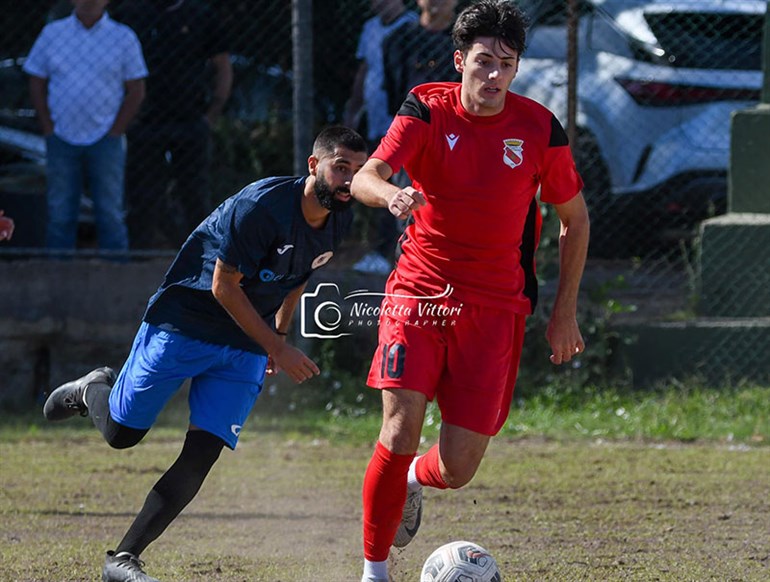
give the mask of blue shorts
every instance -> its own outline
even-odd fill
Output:
[[[138,330],[131,352],[122,369],[110,394],[110,412],[113,419],[122,425],[137,429],[149,429],[166,403],[178,390],[186,379],[191,378],[189,397],[190,423],[221,438],[231,449],[235,448],[241,428],[251,411],[262,388],[267,364],[267,356],[193,339],[143,322]]]

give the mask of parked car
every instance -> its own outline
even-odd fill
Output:
[[[703,218],[725,211],[729,157],[731,112],[757,104],[761,89],[762,30],[767,3],[762,0],[577,0],[578,12],[576,163],[587,184],[584,191],[593,219],[591,252],[595,257],[638,254],[646,243],[673,234],[686,237]],[[523,5],[531,20],[527,49],[511,90],[537,100],[552,110],[566,128],[567,120],[567,3],[562,0],[524,0]]]

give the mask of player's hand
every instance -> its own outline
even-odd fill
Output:
[[[15,225],[13,220],[11,218],[3,216],[4,212],[3,210],[0,210],[0,240],[10,240],[13,234]]]
[[[395,192],[391,197],[388,203],[388,210],[396,217],[400,219],[406,219],[412,212],[418,208],[426,205],[426,201],[424,195],[420,192],[411,187],[407,187]]]
[[[280,348],[268,357],[268,369],[272,365],[275,374],[279,369],[284,371],[294,382],[300,383],[316,375],[320,374],[320,370],[316,364],[301,351],[288,344],[283,344]]]
[[[561,318],[551,316],[546,333],[546,338],[550,345],[552,353],[549,358],[553,364],[558,365],[567,362],[585,350],[585,344],[581,334],[575,317]]]

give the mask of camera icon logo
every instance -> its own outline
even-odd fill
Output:
[[[303,293],[301,297],[300,313],[301,319],[301,335],[306,338],[333,339],[351,335],[351,333],[341,331],[343,320],[343,298],[337,285],[333,283],[319,283],[312,293]]]

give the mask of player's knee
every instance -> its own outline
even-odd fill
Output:
[[[106,441],[111,448],[120,450],[130,448],[136,445],[141,439],[143,435],[138,437],[132,435],[119,434],[115,435],[111,435],[105,438]]]
[[[104,429],[102,433],[105,440],[113,449],[125,449],[133,447],[141,441],[148,431],[148,429],[135,429],[118,424],[111,420]]]
[[[184,446],[180,456],[189,466],[193,470],[198,472],[207,473],[217,460],[221,452],[225,445],[224,441],[218,437],[204,430],[191,430],[187,433]]]
[[[397,454],[411,454],[416,452],[419,445],[420,437],[420,432],[407,424],[399,422],[387,422],[383,424],[379,437],[380,442],[390,451]]]

